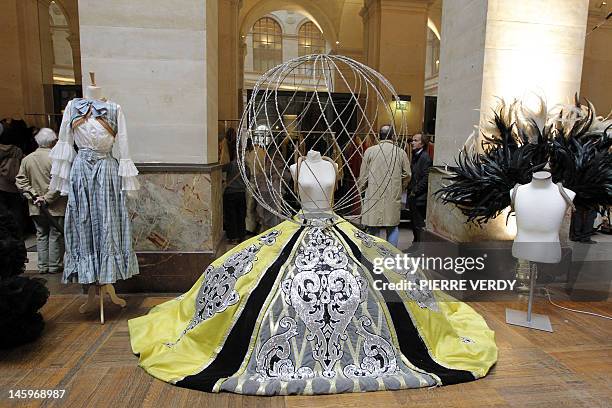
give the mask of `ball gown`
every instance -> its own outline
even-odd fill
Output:
[[[422,271],[412,274],[393,268],[373,268],[378,257],[394,257],[401,252],[382,239],[367,234],[335,214],[322,218],[306,220],[299,213],[295,218],[298,222],[287,221],[234,247],[211,264],[187,293],[155,307],[146,315],[128,321],[132,351],[139,356],[139,365],[154,377],[179,386],[211,392],[227,391],[241,394],[262,395],[323,394],[428,387],[466,382],[485,376],[498,358],[493,332],[482,317],[469,306],[441,292],[418,289],[418,281],[426,278]],[[415,290],[379,291],[382,284],[410,281],[417,283]]]

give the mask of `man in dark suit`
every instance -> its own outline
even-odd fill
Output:
[[[428,176],[429,170],[432,165],[432,161],[427,151],[429,140],[428,135],[415,134],[411,141],[412,151],[411,170],[412,176],[408,188],[408,204],[410,211],[412,221],[414,237],[413,244],[422,241],[422,235],[425,225],[425,221],[427,204]]]

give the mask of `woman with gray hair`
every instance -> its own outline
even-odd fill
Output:
[[[30,192],[29,203],[29,212],[36,226],[38,261],[38,269],[40,274],[51,273],[57,273],[62,271],[62,259],[64,251],[64,245],[62,233],[54,225],[63,225],[67,199],[60,196],[59,192],[49,192],[49,186],[52,160],[49,156],[51,149],[57,140],[57,136],[53,130],[48,128],[43,128],[34,136],[39,148],[24,158],[22,162],[15,183],[18,189],[23,193]],[[47,205],[48,212],[56,222],[51,221],[47,216],[41,214],[40,206]]]

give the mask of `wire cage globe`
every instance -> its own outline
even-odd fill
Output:
[[[316,150],[337,164],[337,185],[331,207],[334,213],[355,222],[384,198],[382,194],[388,187],[393,169],[399,159],[396,149],[385,158],[381,148],[378,152],[386,165],[385,177],[367,182],[377,184],[374,188],[370,185],[370,198],[364,197],[364,188],[359,181],[361,165],[365,150],[380,141],[379,130],[382,125],[390,125],[392,132],[388,139],[404,150],[407,144],[406,102],[401,99],[387,79],[375,70],[346,56],[321,54],[313,54],[290,60],[267,71],[247,94],[248,99],[240,122],[236,145],[236,153],[241,175],[250,193],[264,209],[285,220],[294,220],[294,216],[300,209],[300,200],[290,173],[290,166],[310,150]],[[302,166],[309,166],[304,160]]]

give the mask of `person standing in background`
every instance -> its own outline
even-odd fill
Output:
[[[413,244],[422,241],[422,235],[425,225],[427,203],[428,181],[428,173],[433,163],[427,151],[429,140],[428,136],[420,134],[415,134],[412,139],[411,145],[412,149],[411,171],[412,175],[408,188],[408,204],[410,211],[412,221],[414,237]]]
[[[230,159],[229,158],[229,147],[226,139],[224,134],[219,132],[218,137],[218,156],[219,164],[224,165],[228,163],[229,163]]]
[[[257,187],[263,200],[268,203],[272,203],[275,197],[282,197],[291,180],[291,175],[289,171],[285,169],[285,163],[280,153],[276,151],[276,145],[271,143],[267,148],[267,152],[262,148],[256,148],[256,154],[261,154],[261,158],[256,158],[255,168],[256,174],[254,178]],[[279,216],[271,212],[258,203],[256,210],[257,216],[261,233],[279,224],[283,221]]]
[[[570,229],[569,233],[571,241],[592,244],[598,243],[590,237],[595,234],[594,223],[597,216],[597,211],[591,208],[577,207],[572,213],[570,224]]]
[[[258,221],[256,209],[257,207],[257,203],[251,192],[247,190],[246,193],[246,217],[245,221],[247,233],[254,235],[257,233],[258,227]],[[255,149],[251,138],[248,138],[246,143],[245,164],[248,168],[250,172],[250,179],[252,183],[256,173],[256,166],[258,167]]]
[[[229,156],[230,154],[230,162],[222,166],[224,172],[226,172],[226,185],[224,191],[223,198],[224,224],[227,237],[230,243],[237,244],[245,240],[246,230],[245,220],[246,216],[246,186],[241,176],[239,167],[236,155],[235,146],[230,145]],[[245,170],[248,179],[250,176],[248,165]]]
[[[15,133],[7,129],[0,125],[0,211],[6,211],[13,217],[16,222],[19,234],[23,236],[24,223],[22,207],[22,199],[18,190],[15,184],[15,178],[19,170],[21,160],[23,156],[22,150],[17,146],[18,142],[15,137]]]
[[[368,233],[376,236],[380,234],[382,228],[386,228],[386,240],[397,248],[399,239],[399,228],[401,208],[401,197],[410,177],[410,164],[406,152],[395,144],[393,140],[395,136],[393,128],[389,125],[383,125],[380,130],[380,143],[365,150],[360,170],[359,183],[361,191],[365,191],[365,197],[363,207],[362,224],[366,226]],[[390,164],[393,168],[389,168]]]
[[[35,197],[34,201],[29,200],[29,212],[36,227],[38,262],[38,270],[40,274],[51,273],[60,273],[63,269],[64,244],[62,231],[58,230],[46,215],[41,214],[40,206],[47,205],[48,211],[58,225],[63,226],[67,201],[67,197],[61,197],[59,192],[49,192],[52,160],[49,156],[51,149],[58,139],[55,132],[48,128],[43,128],[34,136],[39,148],[24,158],[16,178],[16,187],[22,192],[28,192]]]

